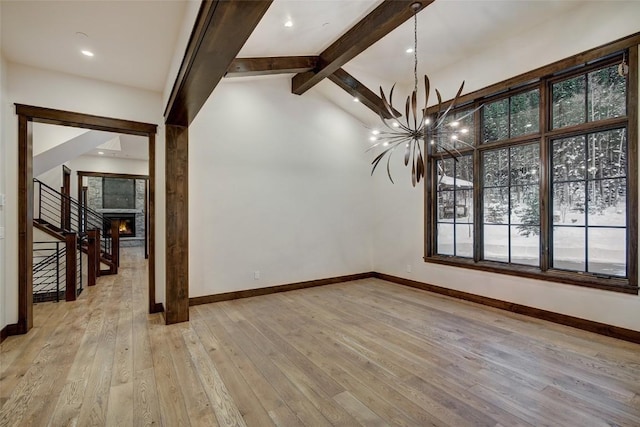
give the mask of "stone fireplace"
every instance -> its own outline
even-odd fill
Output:
[[[120,220],[119,228],[119,232],[120,238],[136,237],[136,214],[132,213],[104,213],[103,216],[104,220],[103,225],[103,229],[102,234],[108,237],[112,236],[111,235],[111,220]]]
[[[123,247],[144,245],[145,229],[145,179],[96,177],[88,176],[86,181],[87,191],[87,204],[89,208],[101,214],[107,219],[117,218],[122,221],[120,233],[120,245]],[[103,224],[102,234],[109,237],[111,230]]]

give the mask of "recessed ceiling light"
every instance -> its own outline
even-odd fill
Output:
[[[293,26],[293,24],[292,20],[288,19],[290,20],[287,20],[284,24],[285,27],[289,28]]]
[[[104,155],[104,152],[103,151],[99,151],[98,154],[100,155]]]
[[[359,98],[355,97],[353,98],[353,102],[357,102],[356,103],[360,101]]]
[[[93,57],[94,55],[94,53],[88,50],[81,50],[81,53],[85,56],[89,57]]]
[[[414,51],[414,49],[413,48],[409,48],[404,52],[411,54],[409,53],[413,53]]]

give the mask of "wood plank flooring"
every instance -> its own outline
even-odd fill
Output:
[[[120,275],[101,277],[97,286],[86,290],[75,303],[43,303],[34,307],[35,327],[27,336],[11,337],[0,346],[0,426],[331,426],[640,426],[640,345],[637,345],[372,279],[193,307],[190,323],[165,326],[161,314],[146,315],[146,263],[139,249],[123,249]]]

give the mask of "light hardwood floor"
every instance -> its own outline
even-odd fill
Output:
[[[190,324],[164,326],[161,314],[146,315],[146,265],[138,249],[124,250],[120,275],[101,277],[97,286],[86,290],[75,303],[48,303],[35,305],[35,328],[26,336],[8,338],[0,347],[0,426],[36,425],[117,426],[243,426],[429,426],[494,426],[539,425],[560,426],[640,425],[640,346],[372,279],[246,299],[192,307]]]

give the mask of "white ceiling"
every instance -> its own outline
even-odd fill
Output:
[[[576,0],[438,0],[418,13],[418,44],[419,76],[425,74],[433,74],[437,71],[459,63],[509,36],[519,32],[524,32],[540,24],[546,20],[580,6],[581,1]],[[414,45],[414,21],[409,20],[348,63],[346,67],[357,76],[358,69],[364,71],[385,81],[397,82],[401,84],[412,84],[414,55],[405,51]]]
[[[136,160],[148,160],[148,138],[140,136],[112,133],[113,139],[97,148],[90,148],[78,154],[79,155],[106,157],[111,157]],[[34,156],[39,155],[55,147],[90,131],[80,128],[47,124],[39,123],[33,123],[33,142],[34,146],[33,151]]]
[[[121,1],[69,0],[62,1],[2,0],[1,33],[3,54],[9,61],[33,66],[155,91],[163,90],[187,3],[186,0]],[[81,55],[80,49],[88,49],[96,55],[90,59]],[[77,32],[85,33],[89,37],[77,36]]]
[[[272,4],[239,53],[238,57],[292,56],[317,55],[330,45],[377,6],[382,0],[275,0]],[[290,19],[294,26],[288,28],[283,25]]]
[[[188,0],[131,0],[127,1],[75,0],[1,0],[2,52],[9,61],[156,91],[163,91]],[[548,18],[584,4],[586,0],[437,0],[418,14],[420,74],[429,73],[458,62],[511,33],[528,29]],[[241,51],[238,57],[305,55],[317,55],[377,6],[383,0],[275,0]],[[344,66],[358,78],[361,73],[373,81],[411,83],[412,56],[404,51],[413,44],[413,23],[411,19]],[[95,52],[94,58],[86,58],[78,52],[86,47]],[[294,24],[287,29],[283,24],[290,19]],[[76,35],[77,31],[86,33],[88,38]]]
[[[437,0],[418,14],[418,51],[421,74],[428,74],[452,64],[456,63],[514,32],[525,31],[539,24],[549,17],[563,13],[585,2],[580,0]],[[306,55],[317,55],[378,5],[382,0],[275,0],[240,52],[239,57]],[[343,67],[358,77],[362,74],[380,81],[407,84],[412,82],[413,54],[406,53],[406,48],[413,47],[414,33],[413,20],[409,20],[348,63]],[[289,18],[294,26],[285,29],[284,24]]]
[[[116,142],[117,143],[105,144],[84,154],[86,155],[104,157],[112,157],[135,160],[148,160],[148,138],[140,136],[121,134],[113,134],[117,137]]]
[[[160,92],[164,89],[189,0],[130,0],[126,1],[78,0],[0,0],[2,53],[9,61]],[[525,31],[541,23],[549,17],[569,13],[572,8],[583,6],[589,0],[437,0],[418,14],[420,74],[431,74],[442,68],[458,63],[516,32]],[[382,0],[275,0],[241,51],[238,57],[317,55],[380,4]],[[343,67],[375,92],[377,86],[395,82],[405,86],[412,83],[412,55],[404,51],[413,44],[413,23],[410,19]],[[119,157],[146,159],[146,145],[130,139],[135,137],[121,136],[122,151],[107,153]],[[345,94],[331,89],[332,84],[321,84],[319,92],[347,111]],[[90,49],[96,54],[92,59],[80,55],[80,49]],[[283,26],[287,20],[292,20],[293,27]],[[77,36],[77,32],[87,33],[88,37]]]

